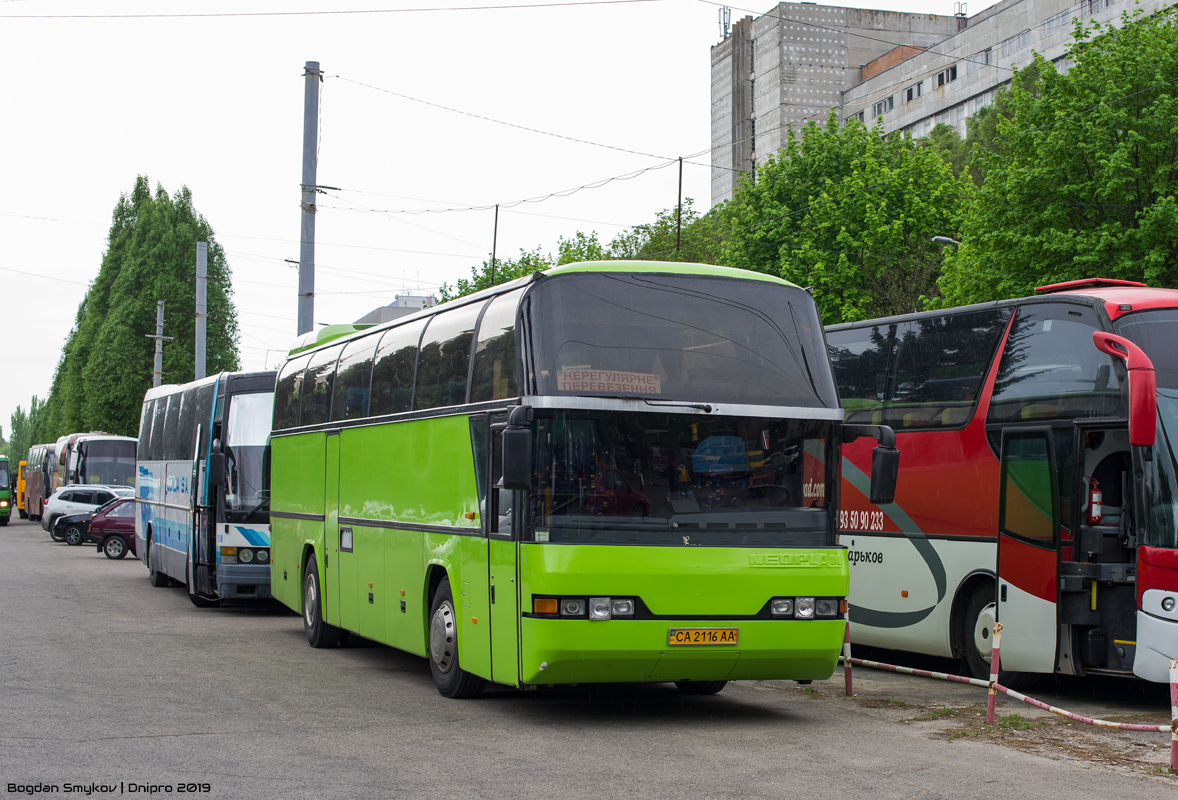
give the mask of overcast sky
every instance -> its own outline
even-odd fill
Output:
[[[44,398],[86,288],[98,273],[114,206],[142,174],[171,194],[185,185],[229,257],[244,369],[275,368],[295,335],[297,272],[285,259],[298,259],[304,62],[319,61],[323,72],[318,184],[340,188],[318,198],[315,321],[349,322],[405,293],[428,293],[469,274],[492,250],[493,210],[458,210],[501,204],[497,254],[506,259],[537,247],[555,253],[558,237],[595,230],[602,242],[676,204],[678,172],[672,161],[684,156],[683,191],[701,211],[709,207],[709,51],[719,40],[718,3],[696,0],[560,3],[412,0],[0,0],[0,47],[8,80],[0,120],[0,300],[8,355],[0,382],[0,422],[7,436],[11,412],[35,395]],[[831,4],[952,15],[953,0],[863,1]],[[193,325],[193,309],[167,308],[167,326]],[[766,13],[774,3],[732,5],[732,19]],[[975,2],[971,15],[992,3]]]

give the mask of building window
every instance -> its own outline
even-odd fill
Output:
[[[1112,4],[1112,0],[1081,0],[1080,9],[1082,15],[1087,15],[1094,14],[1103,9],[1108,7]]]
[[[935,78],[935,87],[938,88],[957,79],[957,67],[954,65],[937,74]]]
[[[893,109],[894,105],[894,96],[890,96],[872,105],[872,116],[876,118]]]
[[[923,80],[905,90],[905,103],[910,102],[922,95],[923,91]]]
[[[1046,36],[1051,35],[1061,30],[1067,25],[1069,18],[1069,10],[1065,10],[1047,19],[1041,26],[1043,35]]]
[[[1030,30],[1027,30],[1012,38],[1003,43],[1001,55],[1005,58],[1020,50],[1028,45],[1030,41]]]
[[[982,68],[993,64],[993,54],[992,49],[987,49],[967,60],[967,73],[972,73]]]

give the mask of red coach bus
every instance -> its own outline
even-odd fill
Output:
[[[1131,282],[1098,279],[1039,287],[1037,296],[829,327],[826,335],[847,422],[891,425],[904,461],[893,504],[872,505],[866,493],[871,451],[863,442],[844,446],[839,529],[851,562],[850,631],[854,643],[962,659],[974,677],[988,678],[993,624],[1003,622],[1002,668],[1013,672],[1135,675],[1151,681],[1168,681],[1168,664],[1178,651],[1178,292]]]

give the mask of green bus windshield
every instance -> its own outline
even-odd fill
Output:
[[[827,358],[822,328],[813,304],[803,290],[789,285],[712,276],[650,273],[575,273],[552,277],[535,285],[528,296],[534,388],[537,395],[632,397],[813,408],[838,408],[838,401]]]

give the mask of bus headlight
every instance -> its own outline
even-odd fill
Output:
[[[1168,613],[1174,611],[1176,604],[1175,598],[1168,596],[1161,601],[1161,608]]]
[[[799,619],[812,619],[815,615],[815,598],[811,597],[800,597],[796,599],[795,608],[795,616]]]
[[[794,598],[775,598],[771,602],[770,609],[772,616],[792,617],[794,612]]]
[[[584,617],[586,614],[586,602],[585,598],[575,597],[563,597],[560,601],[560,615],[566,617]]]
[[[596,621],[612,619],[612,605],[611,598],[605,597],[593,597],[589,599],[589,618]]]
[[[268,563],[269,559],[269,553],[267,549],[258,549],[256,552],[256,562],[260,564]]]
[[[612,615],[615,617],[634,617],[636,604],[633,598],[614,598],[612,601]]]
[[[831,597],[823,597],[815,599],[815,616],[819,618],[832,619],[837,617],[839,613],[839,599]]]
[[[238,561],[243,564],[252,563],[255,555],[254,551],[248,548],[238,548]]]
[[[238,564],[238,548],[234,547],[226,547],[224,546],[220,548],[220,560],[222,564]]]

